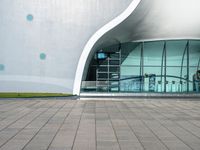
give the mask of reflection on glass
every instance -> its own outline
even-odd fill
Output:
[[[88,91],[101,92],[156,92],[160,93],[165,92],[173,93],[174,92],[178,93],[193,92],[200,92],[200,41],[196,40],[177,40],[173,41],[164,41],[142,42],[134,42],[124,43],[119,45],[115,45],[108,48],[102,48],[100,53],[98,52],[91,62],[86,79],[82,84],[82,91],[84,92]],[[100,57],[99,55],[103,55]],[[104,59],[100,58],[104,57]]]

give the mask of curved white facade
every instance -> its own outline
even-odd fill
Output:
[[[77,65],[81,54],[89,38],[101,27],[123,12],[128,6],[132,0],[109,0],[111,1],[103,0],[34,0],[1,0],[0,3],[0,70],[0,92],[57,92],[72,93]]]
[[[80,92],[81,81],[82,81],[84,71],[86,64],[87,61],[92,49],[94,48],[94,46],[99,39],[106,33],[114,28],[124,21],[135,9],[137,7],[141,0],[134,0],[124,12],[113,20],[104,26],[95,33],[90,39],[87,43],[85,47],[84,48],[79,61],[77,68],[74,85],[73,91],[73,95],[74,94],[78,95]]]
[[[200,39],[200,29],[199,31],[200,22],[199,18],[200,12],[200,2],[197,0],[169,0],[165,1],[155,0],[109,0],[88,0],[84,1],[76,0],[61,0],[57,1],[41,0],[32,0],[28,1],[22,0],[1,0],[0,6],[0,92],[59,92],[79,94],[81,81],[84,76],[84,72],[87,68],[91,57],[97,50],[103,46],[108,46],[117,43],[121,43],[133,41],[146,41],[172,39]]]
[[[200,22],[198,18],[200,14],[200,2],[196,0],[186,1],[188,0],[171,0],[163,2],[164,1],[154,0],[150,1],[146,0],[141,0],[137,6],[138,7],[132,7],[132,13],[122,22],[118,25],[113,28],[102,36],[98,40],[89,51],[90,51],[86,64],[84,71],[86,71],[90,61],[95,52],[103,47],[113,45],[119,43],[123,43],[133,41],[151,41],[164,40],[187,39],[200,39],[200,33],[198,29]],[[83,72],[83,75],[78,74],[80,78],[85,76],[86,72]],[[79,93],[78,89],[75,85],[74,91],[77,91],[74,93]],[[137,1],[133,1],[132,4],[137,4]]]

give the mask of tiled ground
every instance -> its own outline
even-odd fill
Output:
[[[118,101],[97,101],[43,100],[34,99],[36,100],[0,100],[0,150],[69,150],[138,150],[200,150],[200,101],[194,101],[160,100],[134,100],[130,101],[126,100]]]

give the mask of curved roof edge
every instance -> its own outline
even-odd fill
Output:
[[[129,17],[136,8],[141,1],[142,0],[133,0],[126,10],[121,14],[114,19],[112,21],[105,25],[96,32],[89,40],[85,46],[81,55],[79,61],[76,72],[76,74],[74,82],[73,93],[74,95],[78,95],[80,94],[80,90],[82,78],[83,77],[84,69],[86,65],[87,59],[88,59],[90,54],[93,49],[94,46],[99,39],[105,34],[109,31],[116,27],[117,26]]]

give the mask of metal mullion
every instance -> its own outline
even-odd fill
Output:
[[[122,91],[120,89],[120,85],[121,71],[121,52],[122,54],[121,49],[121,44],[120,42],[119,53],[119,69],[118,73],[119,71],[118,76],[118,92]]]
[[[164,44],[163,47],[162,57],[161,64],[161,91],[162,93],[163,85],[162,87],[163,83],[163,65],[164,53],[165,53],[164,48]]]
[[[164,58],[164,70],[165,68],[164,72],[165,70],[164,75],[164,92],[166,92],[166,87],[167,79],[166,81],[167,67],[167,63],[166,65],[167,61],[167,55],[166,44],[166,40],[164,43],[164,52],[165,50],[164,56],[165,60]]]
[[[141,49],[140,62],[140,77],[141,77],[140,81],[141,79],[140,84],[140,91],[143,91],[143,82],[142,84],[143,80],[142,81],[143,76],[144,72],[143,74],[144,70],[144,63],[143,54],[144,46],[144,42],[142,42],[141,45]]]
[[[188,39],[187,46],[187,92],[189,92],[189,41]]]

